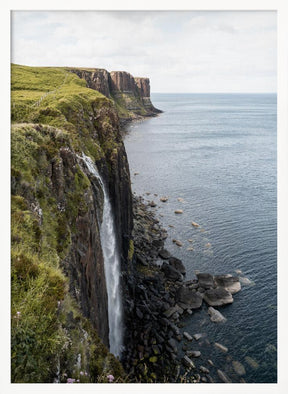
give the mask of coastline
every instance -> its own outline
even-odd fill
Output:
[[[235,373],[233,377],[229,376],[209,358],[204,358],[201,352],[201,347],[208,339],[200,326],[198,332],[185,332],[185,319],[193,314],[193,310],[202,308],[203,293],[216,286],[212,275],[199,273],[197,279],[185,281],[185,269],[181,261],[173,256],[164,248],[167,235],[167,230],[162,227],[156,215],[144,201],[142,197],[133,196],[133,208],[134,228],[133,233],[134,243],[133,270],[125,280],[125,292],[124,301],[126,312],[125,326],[130,328],[126,330],[125,351],[122,356],[122,360],[125,370],[130,373],[134,382],[166,383],[214,383],[218,381],[223,383],[238,382],[244,383],[243,374],[243,364],[234,361],[233,367]],[[223,324],[221,312],[211,306],[208,308],[215,313],[210,315],[215,324]],[[227,353],[229,349],[215,341],[214,346],[218,348],[220,352]],[[237,277],[233,284],[240,284]],[[212,279],[213,285],[208,284]]]

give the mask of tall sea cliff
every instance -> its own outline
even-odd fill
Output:
[[[68,379],[91,382],[107,381],[107,376],[112,375],[115,380],[125,381],[126,375],[121,364],[109,351],[109,334],[108,301],[103,252],[100,233],[104,207],[103,184],[83,166],[83,156],[91,158],[107,191],[115,224],[115,236],[121,264],[121,289],[127,293],[127,283],[123,278],[131,273],[134,249],[132,233],[133,223],[132,197],[128,162],[120,131],[120,124],[139,117],[156,115],[160,111],[154,108],[150,100],[149,78],[134,78],[126,72],[109,72],[101,69],[31,67],[12,65],[11,80],[11,116],[12,120],[11,141],[11,290],[12,324],[11,328],[12,362],[11,378],[13,382],[64,382]]]

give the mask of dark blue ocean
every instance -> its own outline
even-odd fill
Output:
[[[232,360],[241,362],[246,372],[242,378],[248,383],[277,383],[277,145],[277,94],[152,94],[152,104],[165,112],[158,116],[130,125],[125,140],[134,192],[149,201],[154,200],[157,204],[155,211],[162,224],[169,232],[165,247],[175,256],[181,259],[186,267],[188,280],[194,278],[196,270],[218,274],[229,273],[234,275],[241,270],[240,276],[250,279],[250,285],[242,285],[242,290],[234,296],[234,303],[219,309],[228,321],[223,324],[211,323],[205,306],[184,320],[184,329],[192,334],[199,332],[207,334],[205,341],[191,343],[190,348],[201,350],[203,357],[195,362],[202,364],[208,358],[213,361],[214,367],[208,365],[213,378],[218,382],[217,369],[221,369],[235,382],[241,381],[232,368]],[[225,355],[213,345],[216,341],[229,348]],[[175,245],[171,239],[179,239],[183,244],[182,248]],[[169,198],[166,203],[158,201],[162,195]],[[183,209],[183,215],[175,215],[175,209]],[[191,221],[199,223],[198,228],[192,226]]]

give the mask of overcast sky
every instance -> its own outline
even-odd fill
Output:
[[[276,12],[250,11],[242,11],[224,12],[220,11],[198,12],[194,11],[128,12],[69,11],[25,12],[16,11],[12,13],[12,63],[36,66],[71,66],[104,68],[110,71],[125,70],[136,76],[150,77],[151,92],[275,92],[277,87],[276,75],[277,57],[277,35]]]

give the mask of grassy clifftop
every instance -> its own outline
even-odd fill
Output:
[[[124,374],[121,364],[112,356],[101,342],[91,322],[83,316],[78,304],[68,291],[71,286],[61,263],[69,253],[73,236],[77,235],[77,221],[81,218],[86,218],[93,208],[91,204],[93,192],[90,182],[77,163],[76,155],[83,152],[97,161],[105,160],[108,164],[117,153],[121,144],[118,126],[118,117],[111,100],[94,90],[87,88],[85,81],[61,68],[41,68],[12,65],[11,94],[11,113],[12,119],[11,142],[11,173],[12,177],[11,216],[11,263],[12,321],[11,325],[12,347],[12,369],[11,374],[13,382],[50,382],[56,378],[65,383],[68,377],[84,382],[107,381],[107,373],[123,381]]]
[[[114,110],[113,118],[117,117],[112,101],[107,98],[97,91],[86,88],[86,82],[63,68],[37,67],[31,67],[12,65],[11,90],[11,115],[12,123],[21,123],[25,122],[45,124],[64,129],[69,132],[70,138],[74,148],[78,151],[85,147],[91,150],[90,155],[98,157],[102,154],[100,147],[91,146],[91,138],[95,137],[95,129],[102,125],[106,122],[110,132],[105,134],[105,140],[99,142],[105,142],[104,151],[107,146],[115,140],[115,134],[109,126],[111,122],[111,114]],[[93,143],[97,143],[97,138],[94,138]]]

